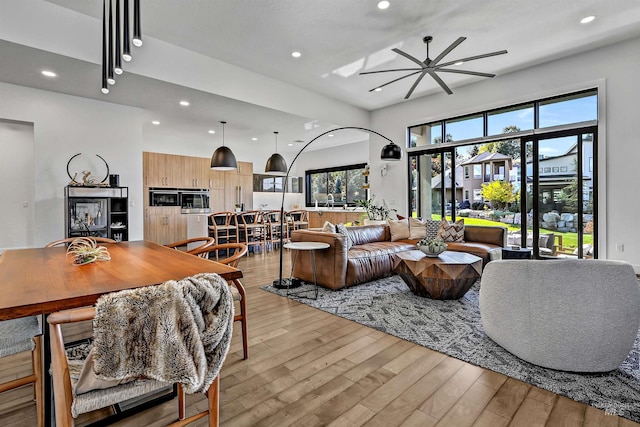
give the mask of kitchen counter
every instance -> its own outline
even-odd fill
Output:
[[[309,228],[319,228],[323,226],[326,220],[334,224],[344,223],[358,221],[362,221],[363,216],[366,216],[366,211],[362,208],[358,208],[354,210],[353,208],[346,209],[338,208],[325,208],[319,207],[317,210],[313,209],[309,209]]]

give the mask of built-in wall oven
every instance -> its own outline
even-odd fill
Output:
[[[210,213],[209,190],[207,189],[180,189],[179,193],[180,199],[181,212],[185,214],[204,213]]]
[[[173,206],[180,206],[180,202],[179,193],[178,189],[164,188],[149,188],[149,206],[166,206],[168,207]]]

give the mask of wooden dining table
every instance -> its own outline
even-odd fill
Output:
[[[160,284],[170,280],[178,280],[200,273],[216,273],[226,280],[242,279],[242,272],[235,268],[146,241],[132,241],[113,244],[100,244],[109,250],[111,260],[82,265],[73,264],[73,256],[67,256],[65,247],[6,250],[0,257],[0,320],[4,320],[35,315],[46,315],[57,311],[93,305],[101,295],[122,290]],[[47,425],[53,425],[51,413],[51,395],[50,380],[45,379],[45,404]],[[48,328],[43,326],[45,369],[50,363]],[[48,369],[43,370],[48,376]]]

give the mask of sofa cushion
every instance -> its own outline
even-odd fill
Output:
[[[400,220],[388,220],[390,231],[391,237],[391,241],[395,241],[409,238],[410,234],[409,223],[407,219]]]
[[[454,223],[450,223],[445,219],[443,219],[440,224],[437,234],[437,237],[448,243],[449,242],[464,242],[464,221],[462,218]]]
[[[391,241],[390,231],[388,224],[382,225],[367,225],[363,226],[347,227],[348,234],[353,245],[361,245],[366,243],[377,242]]]
[[[345,280],[345,286],[349,286],[370,281],[391,274],[393,267],[393,254],[416,248],[413,244],[385,241],[387,242],[374,242],[361,245],[354,245],[348,253],[347,266],[347,272]]]
[[[350,233],[348,231],[347,227],[342,223],[335,225],[336,229],[336,232],[345,236],[345,238],[347,245],[347,249],[350,249],[353,244],[353,242],[350,237]]]
[[[336,232],[336,226],[330,222],[326,220],[321,230],[323,232],[337,233]]]
[[[434,220],[427,218],[423,219],[417,218],[409,218],[410,239],[420,240],[424,238],[431,240],[435,239],[440,225],[440,221]]]

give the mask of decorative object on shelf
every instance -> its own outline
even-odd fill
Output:
[[[287,172],[287,166],[284,157],[277,152],[277,141],[278,131],[274,131],[275,139],[276,152],[270,156],[266,163],[265,170],[266,173],[283,174]]]
[[[110,90],[109,86],[116,84],[115,75],[123,74],[122,60],[129,62],[132,58],[130,50],[129,29],[129,0],[123,0],[123,14],[120,13],[120,2],[121,0],[103,0],[102,45],[102,82],[101,93],[108,94]],[[133,37],[131,41],[134,46],[138,47],[142,46],[141,24],[140,13],[140,0],[134,0],[133,10],[134,9]],[[115,14],[114,11],[114,1],[115,1]],[[121,15],[123,18],[123,23],[121,20]]]
[[[408,99],[422,79],[428,74],[436,81],[447,94],[452,94],[452,91],[435,72],[445,72],[463,74],[490,78],[495,77],[495,74],[484,73],[450,68],[444,68],[453,65],[460,65],[465,62],[508,53],[506,50],[497,51],[489,53],[477,55],[439,64],[440,61],[456,47],[464,41],[467,37],[460,37],[448,47],[433,60],[429,59],[429,44],[434,38],[430,36],[424,36],[423,41],[427,46],[427,56],[425,60],[421,61],[415,57],[397,48],[390,49],[394,52],[408,59],[417,64],[420,68],[404,68],[361,72],[360,75],[372,74],[403,71],[410,71],[410,73],[373,88],[370,92],[414,75],[420,74],[404,98]]]
[[[67,249],[67,256],[71,255],[73,258],[74,265],[83,265],[98,261],[109,261],[111,258],[107,248],[103,246],[98,246],[96,240],[90,237],[80,237],[73,240],[69,245]]]
[[[416,245],[426,256],[431,257],[438,257],[442,253],[447,250],[448,245],[441,239],[430,239],[424,238],[419,241]]]
[[[224,171],[231,170],[235,170],[238,168],[236,159],[233,153],[229,148],[225,146],[225,127],[226,121],[219,121],[222,125],[222,146],[217,148],[214,152],[211,159],[211,169]]]
[[[390,139],[379,133],[370,129],[352,126],[347,126],[329,130],[322,133],[312,139],[303,146],[293,159],[286,173],[284,182],[285,188],[282,194],[282,198],[280,210],[280,229],[283,229],[284,221],[284,206],[286,190],[289,174],[293,165],[302,152],[311,144],[323,136],[341,130],[350,129],[363,131],[372,133],[390,142],[382,148],[381,155],[381,160],[396,161],[402,159],[402,149]],[[287,281],[283,280],[283,233],[280,234],[279,255],[279,278],[273,282],[273,286],[277,288],[287,288]]]
[[[71,180],[68,185],[73,186],[98,187],[109,187],[109,166],[107,162],[100,155],[96,154],[97,157],[103,161],[106,167],[106,174],[104,178],[100,181],[95,181],[97,180],[91,176],[91,171],[82,171],[82,180],[80,183],[77,179],[78,174],[77,172],[72,176],[69,169],[70,164],[74,158],[75,159],[83,153],[78,153],[71,157],[67,163],[66,169],[68,175]]]

